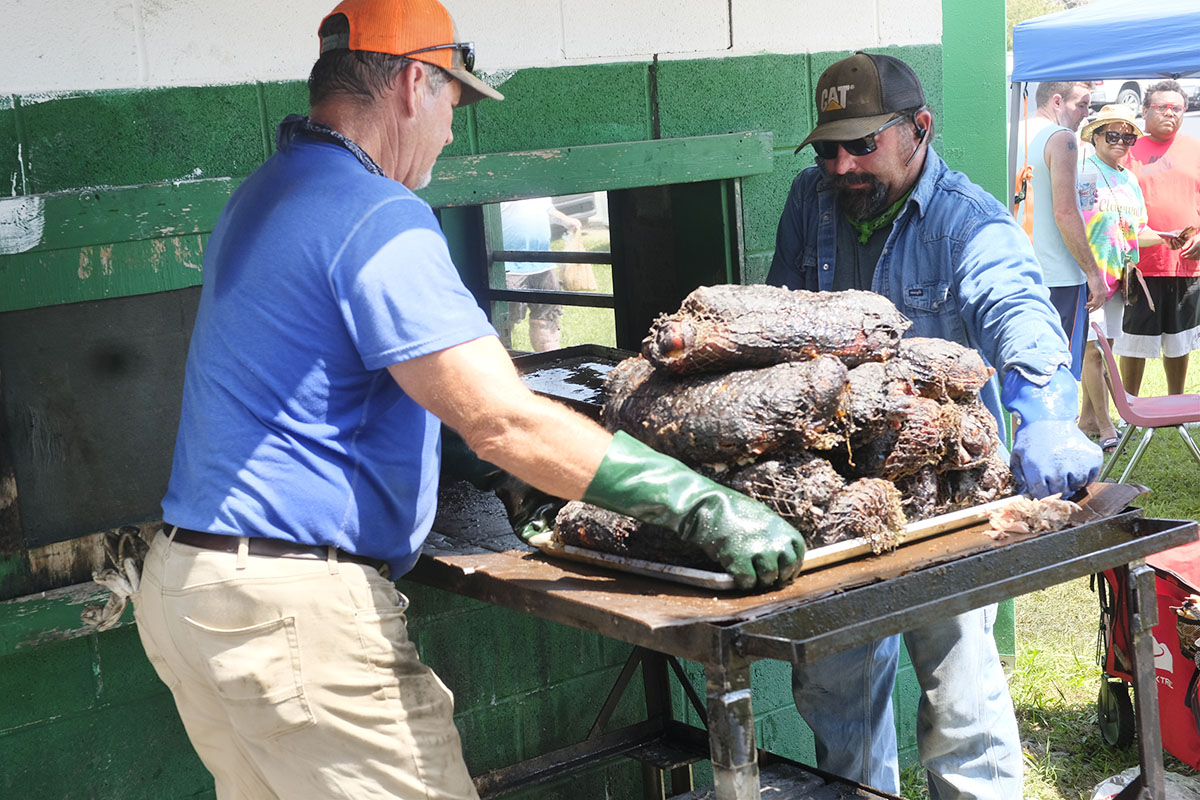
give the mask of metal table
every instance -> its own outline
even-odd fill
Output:
[[[706,718],[716,800],[757,800],[760,796],[759,752],[755,743],[750,687],[750,663],[764,657],[796,662],[816,659],[971,609],[1112,568],[1128,565],[1136,702],[1142,777],[1121,794],[1163,798],[1163,770],[1150,630],[1156,622],[1154,571],[1143,564],[1144,557],[1197,539],[1196,522],[1144,518],[1139,508],[1054,533],[993,539],[978,525],[900,546],[895,552],[826,567],[801,576],[791,586],[761,594],[720,593],[550,558],[525,547],[512,534],[499,501],[459,483],[443,490],[439,515],[421,561],[408,578],[433,586],[636,645],[627,674],[633,674],[634,659],[654,659],[662,677],[646,689],[651,712],[665,691],[667,665],[679,669],[674,659],[687,658],[703,665],[707,682]],[[586,750],[622,752],[615,739],[596,735],[586,743],[541,758],[543,768],[581,757]],[[483,795],[503,789],[512,773],[479,780]],[[661,718],[654,723],[657,729],[687,727]],[[683,759],[664,757],[660,765],[674,770]],[[528,775],[538,771],[536,764],[518,772]]]

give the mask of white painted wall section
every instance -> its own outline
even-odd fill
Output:
[[[497,85],[514,69],[606,62],[750,55],[764,52],[797,53],[941,42],[941,0],[672,0],[443,0],[454,16],[460,39],[476,42],[480,70]],[[317,55],[316,26],[335,4],[334,0],[140,0],[7,0],[5,25],[0,32],[0,51],[5,53],[0,93],[28,94],[304,79]]]
[[[565,56],[571,60],[583,59],[636,58],[651,54],[684,54],[691,56],[699,52],[726,51],[731,48],[728,0],[613,0],[598,3],[591,0],[562,0]]]

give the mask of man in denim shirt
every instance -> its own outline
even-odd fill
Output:
[[[768,284],[815,291],[868,289],[887,296],[914,322],[908,335],[949,339],[977,350],[998,373],[980,395],[999,420],[1002,404],[1020,417],[1010,462],[1021,488],[1035,496],[1073,492],[1097,477],[1102,452],[1076,428],[1077,398],[1069,349],[1028,240],[1000,203],[946,164],[931,148],[933,118],[914,70],[898,59],[860,52],[829,67],[817,83],[818,125],[800,146],[812,143],[819,159],[795,178],[780,223]],[[935,800],[1022,797],[1022,756],[1014,712],[992,634],[996,606],[988,606],[904,634],[921,690],[917,735],[921,759],[929,773],[929,795]],[[793,684],[797,708],[815,733],[818,767],[896,794],[900,788],[891,696],[898,657],[898,635],[820,661],[795,665]]]

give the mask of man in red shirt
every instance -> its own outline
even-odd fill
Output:
[[[1175,80],[1166,80],[1149,87],[1144,98],[1145,135],[1128,151],[1127,164],[1137,177],[1145,198],[1150,229],[1177,232],[1192,226],[1193,230],[1180,249],[1173,250],[1164,245],[1143,248],[1139,264],[1146,285],[1135,279],[1127,280],[1125,290],[1127,299],[1122,336],[1115,341],[1114,350],[1121,357],[1120,372],[1127,391],[1138,394],[1147,358],[1162,357],[1169,394],[1183,394],[1190,353],[1200,347],[1200,218],[1200,141],[1179,133],[1187,103],[1183,90]]]

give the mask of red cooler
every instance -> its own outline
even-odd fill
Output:
[[[1152,629],[1161,732],[1164,750],[1182,761],[1200,770],[1200,702],[1197,698],[1197,638],[1200,634],[1200,619],[1193,620],[1178,612],[1190,595],[1200,594],[1200,541],[1148,556],[1146,562],[1156,573],[1158,624]],[[1104,641],[1103,665],[1105,671],[1097,704],[1099,724],[1105,740],[1115,746],[1127,746],[1133,739],[1134,719],[1129,694],[1132,670],[1128,655],[1131,650],[1131,639],[1125,612],[1124,571],[1109,570],[1102,573],[1103,580],[1099,585]]]

